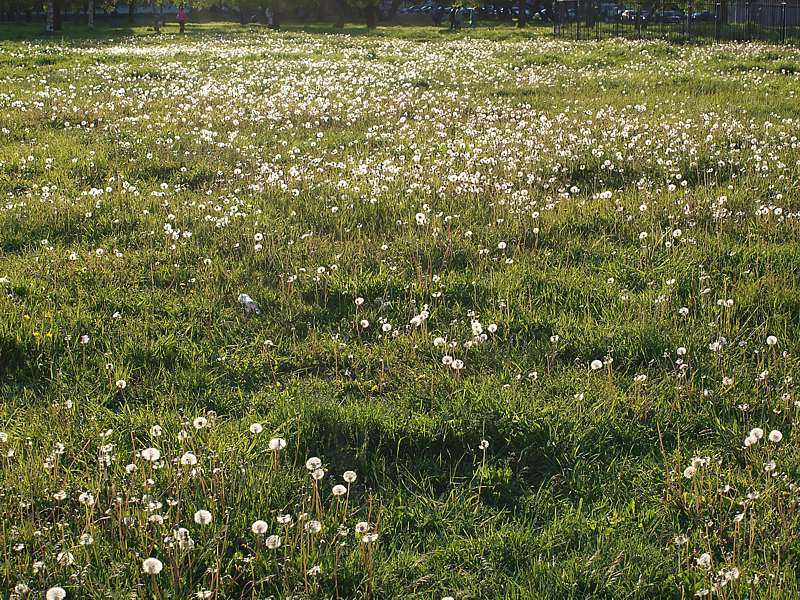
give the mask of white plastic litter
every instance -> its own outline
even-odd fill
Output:
[[[261,311],[259,306],[249,295],[244,293],[240,293],[238,297],[239,303],[243,305],[247,313],[251,313],[260,314]]]

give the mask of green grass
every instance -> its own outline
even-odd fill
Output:
[[[34,598],[56,585],[71,597],[248,598],[693,598],[798,598],[800,445],[794,436],[800,344],[798,50],[763,45],[673,46],[657,41],[584,43],[553,39],[546,28],[483,27],[457,35],[414,25],[337,31],[319,25],[280,31],[211,23],[159,36],[140,27],[53,38],[9,28],[0,32],[0,398],[1,595]],[[331,495],[347,469],[358,473],[343,497]],[[145,557],[159,558],[164,570],[150,577],[141,570]],[[319,456],[325,471],[316,483],[304,464]],[[765,436],[747,449],[742,443],[757,426]],[[245,292],[261,310],[249,313],[237,298]],[[140,453],[158,447],[162,459],[150,464]],[[199,509],[211,511],[210,525],[193,520]],[[265,535],[250,531],[258,518],[268,523]],[[268,534],[281,536],[281,548],[267,548]],[[280,453],[269,449],[272,437],[286,440]],[[378,539],[354,531],[363,520]],[[305,531],[310,520],[322,523],[321,533]]]

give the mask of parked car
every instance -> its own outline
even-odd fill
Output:
[[[716,18],[715,14],[709,11],[703,11],[701,12],[694,12],[691,16],[691,21],[704,22],[715,22]]]
[[[685,19],[685,15],[680,11],[664,11],[660,13],[654,13],[651,18],[651,21],[655,23],[676,24],[682,23]]]
[[[623,21],[628,21],[632,22],[637,20],[637,14],[640,21],[645,19],[643,15],[635,10],[628,9],[621,12],[621,17]]]

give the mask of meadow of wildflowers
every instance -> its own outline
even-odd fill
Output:
[[[388,29],[366,36],[219,29],[185,36],[105,36],[62,42],[46,39],[0,42],[0,595],[4,598],[726,598],[797,598],[800,557],[800,446],[795,434],[800,405],[796,384],[800,346],[800,50],[757,45],[671,46],[658,42],[576,43],[544,37],[395,35]]]

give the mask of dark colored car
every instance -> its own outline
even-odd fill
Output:
[[[709,11],[703,11],[701,12],[696,12],[691,15],[691,20],[699,22],[715,22],[716,18],[715,14]]]
[[[680,24],[685,20],[685,16],[682,12],[678,11],[665,11],[661,13],[655,13],[652,18],[652,21],[656,23],[675,24]]]

